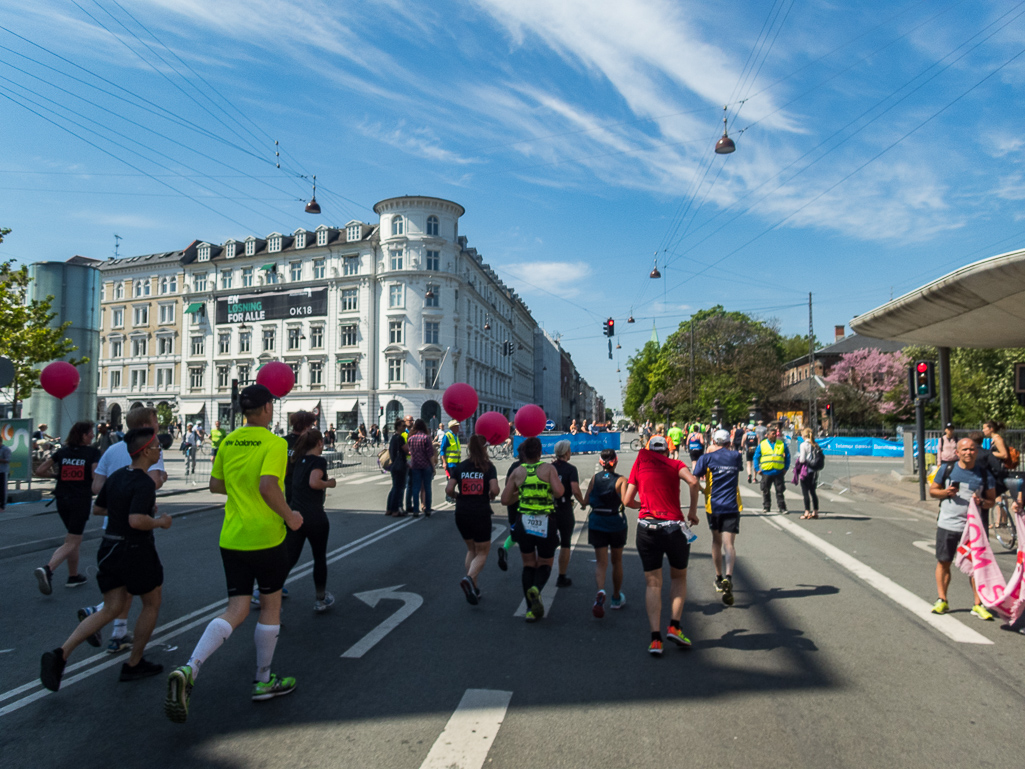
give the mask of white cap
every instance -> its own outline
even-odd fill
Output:
[[[730,436],[728,431],[721,429],[713,433],[713,440],[716,445],[728,445],[730,442]]]

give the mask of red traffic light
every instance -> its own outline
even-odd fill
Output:
[[[928,363],[923,361],[918,363],[916,368],[918,373],[923,373],[927,372],[928,368]]]

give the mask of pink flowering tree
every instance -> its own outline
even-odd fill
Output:
[[[912,406],[907,389],[907,376],[909,360],[903,352],[886,353],[875,349],[862,349],[843,355],[825,378],[827,385],[827,397],[834,401],[834,409],[842,421],[851,424],[865,424],[882,421],[900,421],[910,415]]]

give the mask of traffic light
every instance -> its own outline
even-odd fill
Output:
[[[614,319],[610,317],[607,320],[604,326],[605,334],[608,337],[613,337],[615,333],[614,328]]]
[[[825,409],[825,416],[829,423],[831,427],[832,425],[833,408],[831,404],[826,404]]]
[[[910,369],[910,394],[912,398],[918,398],[922,400],[929,400],[935,397],[935,386],[934,363],[930,361],[916,361]]]

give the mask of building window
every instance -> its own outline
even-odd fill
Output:
[[[136,281],[134,284],[133,296],[137,298],[151,295],[150,294],[150,281],[148,279]]]
[[[309,382],[310,386],[321,386],[323,383],[323,364],[319,362],[310,362],[309,367],[310,380]]]
[[[225,389],[230,385],[229,376],[229,367],[217,367],[217,385],[218,389]]]
[[[389,308],[400,308],[404,306],[404,286],[400,284],[389,286]]]
[[[427,230],[426,234],[429,236],[438,236],[439,232],[439,221],[437,216],[432,215],[427,218]]]
[[[292,369],[295,383],[296,386],[299,386],[301,365],[298,361],[288,363],[289,367]]]
[[[121,387],[122,377],[122,372],[119,370],[112,370],[109,377],[110,385],[110,389],[117,389]]]
[[[276,268],[265,271],[265,277],[266,283],[270,285],[276,285],[279,281],[279,274]]]
[[[225,244],[225,258],[230,259],[236,257],[236,248],[237,244],[233,242]]]
[[[437,389],[439,376],[439,361],[435,359],[431,359],[423,361],[424,379],[424,387],[428,389]]]
[[[231,270],[222,270],[220,273],[220,289],[230,289],[233,285],[233,278]]]
[[[343,289],[341,292],[341,311],[353,311],[358,310],[358,289]]]
[[[112,328],[124,328],[124,308],[113,309],[111,314],[112,322]]]
[[[124,297],[124,283],[120,281],[115,283],[114,290],[114,294],[113,298],[116,300],[123,299]]]
[[[252,335],[250,331],[239,332],[239,353],[251,353],[251,339]]]
[[[440,251],[434,250],[427,250],[426,253],[425,268],[429,271],[440,271]]]
[[[293,282],[298,282],[302,280],[302,262],[290,262],[290,280]]]
[[[348,256],[343,258],[343,275],[348,276],[359,274],[359,256]]]
[[[191,314],[192,318],[191,324],[194,326],[202,325],[205,319],[205,305],[201,305],[199,309]]]
[[[149,307],[147,306],[133,308],[133,326],[143,326],[148,325]]]
[[[242,270],[242,274],[241,281],[243,287],[252,287],[254,279],[253,267],[247,267]]]
[[[173,379],[174,368],[159,368],[156,370],[157,380],[157,389],[168,389],[172,388],[174,384]]]
[[[390,269],[394,271],[403,269],[403,252],[400,250],[392,250],[390,253]]]
[[[165,304],[159,306],[159,324],[167,324],[174,323],[175,319],[175,304]]]
[[[177,292],[177,276],[165,276],[160,279],[159,289],[161,294],[172,294]]]
[[[147,339],[143,338],[132,339],[131,349],[132,347],[132,357],[142,357],[147,355],[147,348],[148,346]]]
[[[310,343],[310,349],[322,349],[324,345],[324,326],[311,326]]]
[[[198,249],[197,262],[207,262],[210,260],[211,250],[211,246],[203,244]]]
[[[202,336],[195,336],[191,338],[191,355],[195,356],[198,355],[203,355],[205,350],[205,338]]]
[[[123,355],[123,341],[118,339],[110,341],[110,346],[111,358],[121,358]]]
[[[357,224],[347,226],[346,235],[347,242],[353,242],[361,239],[361,225]]]
[[[248,384],[250,380],[250,366],[238,366],[237,371],[238,375],[239,385],[242,386]]]
[[[198,273],[194,275],[194,290],[198,292],[205,291],[207,290],[207,273]]]
[[[394,320],[389,322],[389,344],[397,344],[401,345],[403,342],[403,320]]]
[[[339,342],[339,347],[351,347],[357,345],[357,324],[345,324],[340,327]]]
[[[280,252],[282,245],[282,238],[279,236],[274,236],[269,239],[268,250],[270,252]]]
[[[146,387],[147,383],[147,372],[144,368],[143,370],[132,370],[130,380],[132,390],[138,390]]]
[[[204,373],[202,368],[190,368],[189,373],[190,389],[195,390],[199,390],[203,388]]]
[[[306,232],[297,232],[295,236],[295,247],[298,249],[302,249],[306,247]]]
[[[339,384],[355,384],[357,380],[357,365],[355,361],[342,361],[339,365]]]
[[[299,328],[288,329],[288,350],[293,351],[300,349],[301,331]]]
[[[400,236],[404,234],[404,219],[400,216],[393,216],[391,223],[391,232],[392,236]]]
[[[328,233],[327,229],[317,230],[317,246],[326,246],[328,242]]]
[[[247,240],[245,244],[245,252],[246,256],[252,256],[255,254],[256,244],[255,240]]]
[[[440,288],[434,285],[428,284],[425,294],[425,307],[439,307],[439,300]]]
[[[275,329],[271,328],[267,329],[264,329],[262,335],[262,348],[264,352],[274,351],[275,347],[275,337],[276,339]]]
[[[427,321],[424,325],[424,343],[437,345],[439,344],[440,328],[440,322]]]
[[[313,261],[313,276],[315,280],[320,280],[325,278],[326,274],[325,263],[325,259],[318,259]]]
[[[174,355],[174,341],[173,337],[167,336],[160,336],[157,338],[158,346],[158,355]]]
[[[404,368],[402,359],[390,359],[388,362],[388,383],[401,383],[403,380],[403,370]]]
[[[218,335],[218,354],[230,354],[230,333],[222,333]]]

